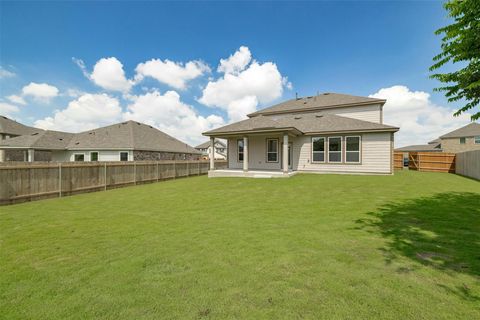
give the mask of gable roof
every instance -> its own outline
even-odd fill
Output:
[[[6,117],[0,115],[0,132],[1,134],[22,135],[30,134],[38,131],[41,130],[36,128],[24,125]]]
[[[439,144],[427,144],[425,145],[411,145],[399,148],[396,148],[395,151],[412,152],[441,152],[442,150]]]
[[[204,149],[209,148],[211,144],[210,145],[210,141],[211,140],[207,141],[201,144],[196,146],[195,149]],[[216,140],[215,143],[216,145],[220,144],[223,148],[226,148],[226,146],[223,142]]]
[[[399,128],[382,124],[371,122],[330,114],[323,115],[319,113],[306,113],[308,114],[297,115],[291,114],[271,116],[266,116],[260,115],[219,128],[203,133],[205,135],[210,136],[252,132],[291,131],[307,134],[318,133],[347,132],[384,131],[398,131]]]
[[[199,151],[185,143],[178,140],[151,126],[133,121],[132,120],[75,134],[68,144],[67,148],[72,150],[89,149],[123,149],[149,151],[159,151],[168,152],[197,154]]]
[[[441,139],[446,138],[451,138],[470,137],[480,135],[480,124],[475,122],[473,122],[465,126],[450,132],[444,135],[440,136]]]
[[[366,105],[371,104],[380,104],[382,105],[387,101],[382,99],[357,96],[335,93],[325,93],[313,96],[289,100],[267,108],[248,114],[248,117],[254,117],[260,115],[294,112],[314,111],[318,110],[342,107]]]
[[[15,148],[47,149],[50,150],[64,150],[74,134],[65,132],[46,130],[37,129],[37,131],[30,134],[23,135],[7,139],[0,141],[0,146]]]

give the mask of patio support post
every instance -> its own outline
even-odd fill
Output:
[[[283,173],[288,173],[288,133],[284,133],[283,140],[283,145],[282,160]]]
[[[0,150],[0,162],[5,162],[5,157],[6,159],[5,154],[5,150],[1,149],[3,150]]]
[[[210,153],[209,157],[210,161],[210,170],[214,170],[214,158],[215,152],[214,147],[215,143],[215,139],[214,137],[210,137]]]
[[[248,158],[249,160],[248,151],[248,138],[249,137],[245,136],[243,138],[244,145],[243,148],[244,152],[243,163],[243,171],[246,172],[248,171]]]
[[[33,162],[34,160],[34,149],[28,149],[28,162]]]

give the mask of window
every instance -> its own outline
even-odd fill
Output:
[[[128,161],[128,152],[120,152],[120,161]]]
[[[74,161],[77,162],[83,162],[84,160],[84,154],[74,154]]]
[[[475,136],[474,139],[474,143],[476,144],[480,144],[480,136]]]
[[[329,137],[328,140],[328,161],[333,163],[338,162],[342,162],[342,138],[340,137]]]
[[[466,142],[466,138],[465,137],[461,137],[459,140],[460,144],[465,144]]]
[[[91,152],[90,155],[90,161],[98,161],[98,152]]]
[[[267,139],[267,162],[278,162],[278,139]]]
[[[348,136],[344,139],[346,139],[345,143],[346,145],[346,162],[355,163],[359,163],[360,161],[360,136]]]
[[[238,140],[237,143],[238,157],[238,161],[241,162],[244,160],[244,141],[242,140]]]
[[[325,162],[325,138],[323,137],[313,137],[312,140],[312,162]]]

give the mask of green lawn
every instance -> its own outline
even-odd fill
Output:
[[[400,172],[393,176],[300,175],[287,179],[209,179],[204,176],[9,206],[0,207],[0,318],[9,319],[265,319],[480,319],[480,182],[451,174]]]

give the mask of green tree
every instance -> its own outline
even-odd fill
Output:
[[[454,64],[459,63],[459,65],[464,67],[456,71],[447,73],[437,73],[430,76],[442,82],[443,86],[433,89],[436,91],[443,91],[449,102],[466,101],[465,105],[454,113],[455,117],[471,109],[474,113],[471,119],[475,120],[480,118],[480,110],[473,110],[480,104],[480,0],[449,0],[444,6],[454,20],[454,23],[445,27],[441,28],[436,31],[437,35],[443,34],[441,49],[442,47],[442,52],[433,58],[434,64],[430,67],[430,71],[436,70],[449,62]]]

